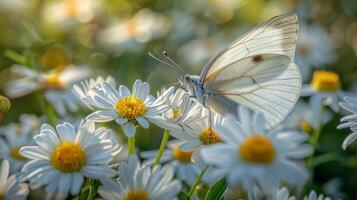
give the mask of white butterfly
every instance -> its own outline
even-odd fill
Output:
[[[230,114],[237,115],[236,111],[239,104],[243,105],[257,112],[261,112],[265,116],[266,128],[273,128],[281,122],[293,108],[300,95],[301,85],[301,75],[298,67],[293,61],[298,35],[298,20],[295,14],[277,16],[269,20],[258,26],[251,31],[237,39],[230,44],[208,62],[202,71],[200,76],[184,75],[180,77],[180,82],[184,88],[189,92],[191,96],[204,105],[223,115]]]

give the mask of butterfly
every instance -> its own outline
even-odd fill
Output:
[[[298,67],[293,61],[298,35],[298,20],[296,14],[286,14],[277,16],[261,24],[242,36],[235,40],[227,46],[207,63],[199,76],[191,75],[187,74],[180,76],[179,81],[182,86],[189,94],[193,98],[209,109],[211,109],[223,115],[230,114],[237,117],[237,109],[238,105],[246,106],[252,110],[263,114],[265,119],[265,128],[270,129],[276,126],[282,122],[295,105],[299,97],[301,88],[301,75]]]

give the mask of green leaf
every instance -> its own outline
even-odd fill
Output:
[[[4,53],[4,56],[13,61],[19,64],[21,64],[26,65],[28,61],[28,59],[24,56],[12,50],[8,49],[6,49]]]
[[[186,193],[182,192],[180,192],[178,196],[178,199],[181,200],[190,200],[190,198]]]
[[[225,179],[220,179],[222,180],[217,181],[209,190],[206,195],[205,200],[220,200],[222,197],[227,187],[227,183],[226,183]]]

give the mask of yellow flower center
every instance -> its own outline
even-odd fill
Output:
[[[193,150],[187,151],[183,151],[178,147],[180,146],[175,146],[177,147],[174,147],[172,151],[173,151],[173,158],[176,160],[180,161],[182,163],[189,163],[191,162],[191,158],[193,153]]]
[[[63,89],[64,87],[64,85],[59,78],[59,74],[60,75],[58,70],[55,70],[55,71],[45,76],[45,80],[43,84],[43,87],[47,89]]]
[[[314,129],[311,125],[311,124],[304,120],[302,120],[299,125],[300,130],[304,131],[305,132],[310,134],[312,133]]]
[[[63,3],[65,3],[64,5],[66,13],[70,16],[73,17],[77,15],[79,10],[77,5],[75,1],[73,0],[67,0]]]
[[[65,67],[70,64],[70,60],[68,55],[67,55],[65,51],[59,48],[49,48],[44,54],[41,59],[41,66],[45,69],[60,69]]]
[[[136,117],[143,116],[147,110],[147,109],[142,100],[139,98],[131,96],[128,96],[121,99],[116,103],[115,107],[118,112],[122,117],[126,118],[131,122],[135,124],[137,123],[136,118]]]
[[[173,116],[172,114],[173,117],[172,118],[174,119],[181,115],[182,114],[182,110],[179,108],[175,108],[177,109],[173,109]]]
[[[64,142],[58,146],[53,153],[51,158],[51,162],[54,167],[59,170],[63,172],[69,173],[76,172],[80,171],[83,166],[86,162],[85,153],[78,143],[70,143]]]
[[[5,198],[4,199],[4,194],[2,193],[0,193],[0,200],[4,200]]]
[[[129,37],[134,37],[139,32],[139,28],[137,23],[136,21],[131,19],[131,20],[126,21],[124,25],[125,25],[126,29],[126,31]]]
[[[314,72],[313,77],[311,84],[311,87],[315,90],[321,92],[335,92],[340,89],[340,85],[341,85],[338,74],[335,74],[337,73],[326,71],[320,70]]]
[[[125,197],[124,196],[123,200],[149,200],[149,196],[145,190],[143,189],[136,189],[138,190],[130,191],[129,191]]]
[[[21,155],[19,149],[20,151],[21,146],[19,147],[13,148],[10,152],[10,156],[18,160],[27,160],[27,158]]]
[[[268,137],[260,135],[253,135],[249,137],[243,142],[238,150],[240,155],[245,161],[260,164],[267,164],[271,163],[274,159],[276,154],[274,147],[271,141]]]
[[[220,142],[222,142],[221,139],[217,133],[210,127],[206,129],[200,133],[199,138],[204,145],[208,145],[213,144]]]

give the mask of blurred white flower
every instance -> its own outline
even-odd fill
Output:
[[[335,51],[335,46],[333,38],[328,34],[324,28],[316,24],[312,25],[300,24],[299,40],[298,41],[295,56],[295,61],[301,69],[303,80],[307,81],[309,78],[313,68],[320,68],[326,65],[331,63],[335,61],[336,56]]]
[[[313,112],[319,108],[313,108],[308,104],[302,101],[298,101],[294,109],[287,117],[284,121],[282,126],[287,129],[293,130],[291,129],[293,129],[302,131],[309,134],[313,133],[314,129],[316,129],[319,124],[318,118],[319,112]],[[330,111],[326,111],[323,117],[322,124],[326,124],[328,122],[332,119],[332,115]]]
[[[169,95],[173,92],[173,87],[171,90],[167,90],[164,94],[156,99],[149,95],[150,87],[148,83],[136,80],[133,87],[132,92],[124,85],[120,85],[118,89],[115,88],[115,84],[104,82],[93,88],[89,91],[87,95],[81,97],[81,101],[85,104],[98,110],[92,113],[85,118],[89,121],[96,122],[106,122],[115,120],[118,125],[122,125],[122,129],[128,137],[133,137],[136,132],[136,126],[139,125],[144,128],[148,128],[149,124],[148,120],[154,123],[158,120],[163,121],[161,114],[166,111],[169,107],[164,103]],[[76,96],[82,95],[81,93]]]
[[[295,200],[297,199],[293,196],[289,196],[289,190],[285,187],[283,187],[279,189],[273,197],[274,200]]]
[[[21,115],[19,118],[19,124],[17,125],[20,125],[22,132],[29,133],[33,134],[31,135],[36,135],[38,132],[42,123],[44,122],[44,118],[43,117],[39,117],[33,114],[21,114]]]
[[[331,198],[329,197],[324,197],[324,196],[323,194],[317,195],[318,194],[314,191],[311,191],[308,196],[306,196],[302,199],[305,200],[331,200]]]
[[[119,199],[131,200],[138,199],[144,200],[148,199],[153,200],[171,200],[175,198],[181,189],[181,183],[177,180],[173,178],[174,173],[173,169],[169,166],[163,167],[159,166],[152,170],[147,166],[141,166],[139,161],[136,156],[129,156],[128,162],[124,162],[120,163],[119,174],[120,178],[115,181],[108,179],[103,180],[103,186],[100,186],[98,191],[101,197],[106,200]]]
[[[344,92],[341,89],[341,84],[340,79],[338,74],[330,71],[319,70],[314,72],[312,80],[310,84],[306,84],[302,86],[301,96],[311,96],[310,102],[312,108],[314,112],[319,113],[321,108],[322,104],[327,105],[335,112],[339,112],[339,107],[338,103],[342,97]]]
[[[50,102],[54,107],[60,116],[65,116],[68,111],[76,111],[78,108],[78,102],[77,100],[70,90],[71,86],[75,83],[90,75],[91,71],[87,67],[81,66],[75,66],[71,65],[62,69],[57,68],[48,72],[42,73],[36,71],[24,66],[19,65],[15,65],[11,67],[11,71],[16,75],[20,77],[10,81],[5,89],[5,93],[12,98],[20,97],[31,93],[38,90],[45,90],[45,96],[46,100]]]
[[[221,23],[226,22],[230,20],[234,17],[234,13],[235,9],[242,7],[246,2],[249,2],[246,0],[198,0],[200,1],[195,1],[194,4],[195,8],[201,12],[202,12],[213,20],[218,23]]]
[[[264,129],[264,120],[262,115],[252,112],[245,108],[240,107],[238,113],[240,113],[240,124],[231,118],[227,118],[226,126],[217,127],[217,131],[223,142],[211,145],[206,147],[201,150],[201,155],[204,161],[218,169],[227,170],[227,179],[230,184],[240,184],[249,194],[253,192],[254,187],[258,186],[266,195],[273,195],[273,192],[280,188],[281,181],[285,181],[291,184],[300,185],[304,183],[308,178],[308,174],[304,168],[297,163],[297,160],[303,159],[312,153],[312,149],[310,145],[302,143],[307,140],[307,135],[291,131],[283,131],[279,128],[266,132]]]
[[[216,38],[211,38],[206,37],[198,39],[197,39],[190,41],[182,46],[178,51],[178,53],[180,57],[186,64],[188,66],[192,69],[201,69],[204,65],[211,58],[222,48],[224,43],[220,41]]]
[[[56,130],[51,126],[47,124],[42,125],[40,134],[35,136],[34,139],[37,145],[35,146],[25,146],[20,149],[20,153],[30,160],[22,169],[22,180],[26,180],[30,182],[30,187],[33,189],[46,185],[47,198],[55,197],[57,199],[65,199],[70,192],[73,195],[77,195],[82,187],[84,181],[84,177],[97,179],[108,178],[112,177],[116,173],[108,166],[113,157],[113,142],[109,140],[107,136],[97,136],[100,134],[106,134],[102,132],[94,130],[92,125],[83,123],[77,128],[69,123],[58,124]]]
[[[14,12],[16,14],[20,14],[28,7],[28,3],[27,5],[26,0],[0,0],[0,10],[2,10],[4,12]]]
[[[19,183],[17,178],[15,174],[9,177],[10,166],[8,161],[4,159],[1,163],[0,170],[0,199],[5,200],[23,200],[27,199],[27,196],[29,193],[28,185],[25,183]]]
[[[166,17],[159,13],[154,12],[149,9],[144,9],[136,13],[132,18],[120,21],[112,26],[107,28],[100,32],[98,40],[105,45],[108,45],[113,47],[122,45],[127,42],[145,43],[153,39],[157,39],[164,35],[169,31],[171,26],[170,22]]]
[[[45,7],[43,15],[45,21],[59,25],[65,27],[74,25],[78,23],[85,23],[89,22],[94,19],[96,14],[101,8],[100,1],[90,0],[61,0],[63,1],[58,1],[50,3]]]
[[[2,127],[1,132],[2,137],[0,137],[0,157],[1,159],[5,159],[9,161],[11,166],[11,173],[15,173],[19,172],[24,164],[28,161],[26,157],[22,156],[19,151],[21,147],[31,145],[34,143],[33,140],[33,136],[31,132],[27,131],[23,131],[21,127],[14,125],[16,124],[11,124],[6,127]]]
[[[349,127],[352,132],[344,141],[341,148],[346,149],[348,145],[352,144],[356,139],[357,141],[357,100],[351,97],[347,96],[346,96],[342,98],[345,101],[340,102],[339,105],[344,109],[352,113],[342,118],[341,121],[342,123],[336,128],[340,129]]]

